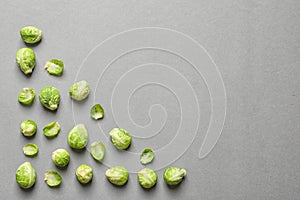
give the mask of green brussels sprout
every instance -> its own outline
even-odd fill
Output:
[[[96,120],[101,119],[104,117],[104,110],[100,104],[96,104],[91,108],[90,113],[91,117]]]
[[[39,150],[37,145],[32,143],[27,143],[29,144],[25,144],[23,148],[23,151],[24,155],[29,156],[35,156],[37,155]]]
[[[149,148],[145,148],[141,154],[140,157],[140,162],[145,165],[150,163],[152,162],[154,158],[154,154],[153,150]]]
[[[21,122],[20,127],[20,131],[24,136],[28,137],[32,136],[36,133],[37,129],[37,127],[36,123],[32,120],[25,120]]]
[[[83,81],[80,81],[76,83],[75,83],[70,87],[69,94],[72,99],[79,101],[81,101],[87,98],[90,92],[90,88],[88,84],[85,80],[81,80]]]
[[[64,64],[63,61],[56,59],[52,59],[48,61],[47,61],[45,65],[45,69],[47,70],[50,75],[59,76],[61,76],[63,72],[64,68]]]
[[[46,137],[55,137],[60,131],[60,127],[59,123],[54,121],[55,122],[52,122],[48,124],[43,128],[43,132]]]
[[[24,42],[29,44],[33,44],[37,43],[41,40],[42,36],[42,31],[39,29],[33,26],[25,26],[27,27],[23,27],[20,31],[20,34]]]
[[[157,175],[155,171],[151,169],[147,168],[146,168],[142,169],[142,170],[138,172],[138,179],[139,183],[142,187],[147,189],[151,188],[156,184],[157,180]]]
[[[32,88],[23,88],[23,90],[19,92],[18,99],[19,102],[24,105],[31,105],[35,98],[35,90]]]
[[[42,105],[46,108],[53,111],[57,109],[60,101],[60,94],[57,88],[50,86],[46,86],[40,91],[39,95],[39,99]]]
[[[111,183],[115,185],[120,186],[124,185],[128,180],[129,176],[129,174],[126,168],[122,166],[118,166],[111,168],[107,170],[105,174],[107,178]]]
[[[164,172],[164,179],[167,184],[172,186],[173,185],[177,185],[182,182],[183,179],[186,175],[186,170],[181,168],[173,167],[168,167],[170,168],[166,168]]]
[[[123,150],[127,149],[131,143],[132,138],[130,134],[126,130],[118,128],[115,128],[111,130],[109,134],[110,134],[113,143],[116,148]]]
[[[36,180],[36,172],[34,168],[32,166],[30,162],[25,162],[19,166],[16,172],[16,180],[20,187],[27,189],[31,188],[34,184]]]
[[[76,174],[75,172],[78,181],[83,184],[87,184],[88,183],[92,180],[93,176],[93,169],[89,166],[85,164],[80,165],[76,170]]]
[[[105,148],[104,144],[101,142],[95,142],[91,144],[90,149],[90,153],[94,159],[98,161],[102,161],[104,157],[106,149]]]
[[[82,149],[86,147],[88,140],[88,134],[86,129],[84,125],[85,124],[78,124],[69,132],[68,137],[68,142],[69,146],[75,149]]]
[[[67,150],[63,149],[58,149],[52,152],[52,160],[53,162],[56,166],[61,168],[66,167],[69,163],[70,159],[70,155]]]
[[[56,187],[60,185],[62,181],[62,177],[61,176],[57,171],[50,170],[45,173],[45,177],[44,179],[47,185],[51,187]]]
[[[32,73],[35,66],[35,62],[36,60],[35,55],[33,50],[29,48],[22,48],[18,50],[16,54],[16,61],[20,68],[23,73],[27,75]]]

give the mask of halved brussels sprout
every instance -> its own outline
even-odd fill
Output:
[[[32,88],[23,88],[23,90],[19,92],[18,99],[19,102],[24,105],[31,105],[35,98],[35,90]]]
[[[111,137],[113,143],[116,148],[123,150],[127,149],[131,143],[132,138],[130,134],[126,130],[119,128],[115,128],[111,130],[109,134]]]
[[[168,167],[170,168],[166,168],[164,172],[164,178],[165,182],[169,185],[177,185],[182,182],[183,179],[186,175],[186,170],[181,168],[175,167]]]
[[[20,34],[24,42],[29,44],[33,44],[37,43],[41,40],[42,36],[42,31],[39,29],[33,26],[25,26],[27,27],[23,27],[20,31]]]
[[[32,120],[23,120],[25,121],[21,122],[20,127],[20,131],[25,137],[29,137],[33,136],[36,132],[37,131],[37,127],[36,123]]]
[[[122,166],[118,166],[111,168],[107,170],[105,174],[107,178],[111,183],[115,185],[120,186],[124,185],[128,180],[129,176],[129,174],[126,168]]]
[[[60,102],[60,94],[57,88],[50,86],[46,86],[40,91],[39,95],[39,99],[42,105],[46,108],[53,111],[57,109]]]
[[[20,187],[27,189],[31,188],[34,184],[36,180],[36,172],[34,168],[32,166],[30,162],[25,162],[19,166],[16,172],[16,180]]]
[[[85,164],[80,165],[76,170],[76,173],[75,174],[77,178],[78,181],[83,184],[87,184],[88,183],[92,180],[93,176],[93,171],[91,167]]]
[[[64,65],[63,61],[56,59],[52,59],[48,61],[47,61],[45,65],[45,69],[47,70],[50,75],[59,76],[63,75]]]
[[[88,134],[86,129],[84,125],[85,124],[78,124],[69,132],[68,137],[68,142],[69,146],[75,149],[81,149],[85,148],[88,142]]]
[[[32,73],[35,66],[35,62],[36,60],[35,55],[33,50],[29,48],[22,48],[18,50],[16,54],[16,61],[19,66],[21,70],[25,75],[30,74]]]

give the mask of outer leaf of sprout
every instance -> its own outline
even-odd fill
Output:
[[[91,144],[90,149],[90,153],[94,159],[98,161],[102,161],[105,155],[105,151],[106,151],[104,144],[101,142],[95,142]]]
[[[56,187],[60,185],[62,181],[62,177],[61,176],[57,171],[50,170],[46,172],[45,175],[45,179],[44,179],[47,185],[51,187]]]
[[[37,145],[32,143],[27,143],[29,144],[25,144],[23,148],[23,151],[24,155],[29,156],[33,156],[37,155],[39,150]]]
[[[101,119],[104,117],[104,111],[103,107],[99,104],[96,104],[91,108],[90,113],[91,117],[96,120]]]

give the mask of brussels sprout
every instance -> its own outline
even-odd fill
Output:
[[[141,154],[140,157],[140,162],[145,165],[152,162],[154,158],[154,154],[153,150],[149,148],[145,148]]]
[[[45,177],[44,179],[47,185],[51,187],[56,187],[60,185],[62,181],[62,177],[61,176],[57,171],[50,170],[45,173]]]
[[[113,143],[116,148],[124,150],[128,148],[130,144],[132,139],[130,134],[126,130],[118,128],[115,128],[111,130],[109,134],[110,134]]]
[[[47,70],[50,75],[59,76],[61,76],[63,72],[64,68],[64,64],[63,61],[56,59],[52,59],[48,61],[47,61],[45,65],[45,69]]]
[[[32,73],[35,66],[35,60],[36,62],[34,51],[32,49],[28,48],[22,48],[18,50],[16,56],[16,61],[20,68],[23,73],[27,75]]]
[[[39,99],[42,105],[46,108],[53,111],[57,109],[60,101],[60,94],[57,88],[50,86],[46,86],[40,91],[39,95]]]
[[[85,80],[81,80],[83,81],[80,81],[76,83],[75,83],[70,87],[69,94],[72,99],[79,101],[81,101],[88,97],[88,96],[90,92],[90,88],[88,84]]]
[[[32,143],[27,143],[29,144],[25,144],[23,148],[23,151],[24,155],[29,156],[33,156],[37,155],[39,150],[37,145]]]
[[[100,104],[96,104],[91,108],[90,113],[91,117],[96,120],[101,119],[104,117],[104,110]]]
[[[75,149],[82,149],[86,147],[88,140],[88,134],[86,129],[84,125],[85,124],[78,124],[69,132],[68,137],[68,142],[69,146]]]
[[[126,168],[122,166],[117,166],[112,168],[111,168],[107,170],[105,174],[107,178],[111,183],[115,185],[120,186],[124,185],[128,180],[129,174]]]
[[[20,127],[20,131],[24,136],[28,137],[32,136],[36,133],[37,127],[36,123],[32,120],[23,120],[25,121],[21,122]]]
[[[138,172],[138,179],[139,183],[142,187],[147,189],[151,188],[156,184],[157,180],[157,175],[155,171],[151,169],[147,168],[146,168],[142,169],[142,170]]]
[[[29,44],[33,44],[37,43],[41,40],[42,36],[42,31],[39,29],[33,26],[25,26],[27,27],[23,27],[20,31],[20,34],[24,42]]]
[[[183,179],[186,175],[186,170],[181,168],[173,167],[168,167],[170,168],[166,168],[164,172],[164,178],[165,182],[169,185],[177,185],[182,182]]]
[[[18,99],[19,102],[24,105],[31,105],[35,98],[35,90],[32,88],[23,88],[23,90],[19,92]]]
[[[54,121],[55,122],[52,122],[48,124],[43,128],[43,132],[46,137],[55,137],[60,131],[60,127],[59,123]]]
[[[95,142],[91,144],[90,148],[90,152],[93,158],[98,161],[102,161],[104,157],[106,149],[105,148],[104,144],[101,142]]]
[[[58,149],[52,152],[52,160],[54,164],[58,167],[66,167],[69,163],[70,159],[70,155],[67,150],[63,149]]]
[[[32,187],[34,184],[36,180],[36,172],[35,170],[30,163],[31,162],[25,162],[19,166],[16,172],[16,180],[20,187],[27,189]]]
[[[80,165],[76,170],[76,174],[75,172],[78,181],[83,184],[87,184],[88,183],[92,180],[93,176],[93,171],[91,167],[85,164]]]

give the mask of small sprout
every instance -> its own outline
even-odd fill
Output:
[[[149,148],[145,148],[141,154],[140,157],[140,162],[144,165],[148,164],[152,162],[154,158],[154,154],[153,150]]]
[[[46,137],[55,137],[60,131],[60,127],[59,123],[54,121],[55,122],[52,122],[48,124],[43,128],[43,132]]]
[[[34,184],[36,180],[36,172],[35,170],[30,163],[31,162],[25,162],[19,166],[16,172],[16,180],[20,187],[27,189],[31,188]]]
[[[182,182],[183,179],[186,175],[186,170],[181,168],[173,167],[168,167],[170,168],[166,168],[164,172],[164,179],[167,184],[172,186],[173,185],[177,185]]]
[[[96,104],[91,108],[90,113],[91,117],[96,120],[101,119],[104,117],[104,110],[100,104]]]
[[[64,65],[63,61],[56,59],[52,59],[48,61],[47,61],[45,65],[45,69],[47,70],[50,75],[59,76],[63,75]]]
[[[142,187],[147,189],[151,188],[156,184],[157,180],[157,175],[155,171],[151,169],[147,168],[146,168],[142,169],[142,170],[138,172],[138,179],[139,183]]]
[[[32,88],[23,88],[23,90],[19,92],[18,99],[19,102],[24,105],[31,105],[35,98],[35,90]]]
[[[95,142],[91,144],[90,149],[90,153],[94,159],[98,161],[102,161],[104,157],[106,149],[105,148],[104,144],[101,142]]]
[[[37,43],[41,40],[42,36],[42,31],[39,29],[33,26],[25,26],[27,27],[23,27],[20,31],[20,34],[24,42],[29,44],[33,44]]]
[[[32,49],[28,48],[22,48],[18,50],[16,56],[16,61],[20,68],[23,73],[27,75],[32,73],[35,66],[35,60],[36,62],[34,51]]]
[[[68,137],[68,142],[69,146],[75,149],[82,149],[86,147],[88,140],[88,134],[86,129],[84,125],[85,124],[78,124],[69,132]]]
[[[93,171],[91,167],[85,164],[80,165],[76,170],[76,174],[75,172],[78,181],[83,184],[87,184],[88,183],[92,180],[93,176]]]
[[[109,134],[111,136],[112,140],[113,143],[116,148],[123,150],[127,149],[131,143],[132,138],[130,134],[126,130],[118,128],[115,128],[111,130]]]
[[[33,136],[36,132],[37,131],[37,127],[36,123],[32,120],[23,120],[25,121],[21,122],[20,127],[20,131],[24,136],[29,137]]]
[[[124,185],[128,180],[129,174],[126,168],[122,166],[117,166],[112,168],[111,168],[107,170],[105,174],[107,178],[111,183],[115,185],[120,186]]]
[[[23,151],[24,155],[29,156],[35,156],[37,155],[39,150],[37,145],[32,143],[27,143],[29,144],[25,144],[23,148]]]
[[[62,168],[67,166],[69,163],[70,159],[70,155],[67,150],[63,149],[58,149],[53,152],[52,153],[52,160],[54,164],[58,167]]]
[[[50,86],[46,86],[40,91],[39,95],[39,99],[42,105],[46,108],[53,111],[57,109],[60,101],[60,94],[57,88]]]
[[[50,170],[45,173],[45,177],[44,179],[47,185],[51,187],[56,187],[60,185],[62,181],[62,177],[61,176],[57,171]]]
[[[76,83],[75,83],[70,87],[69,94],[72,99],[79,101],[81,101],[87,98],[90,92],[90,88],[88,84],[85,80],[81,80],[83,81],[80,81]]]

